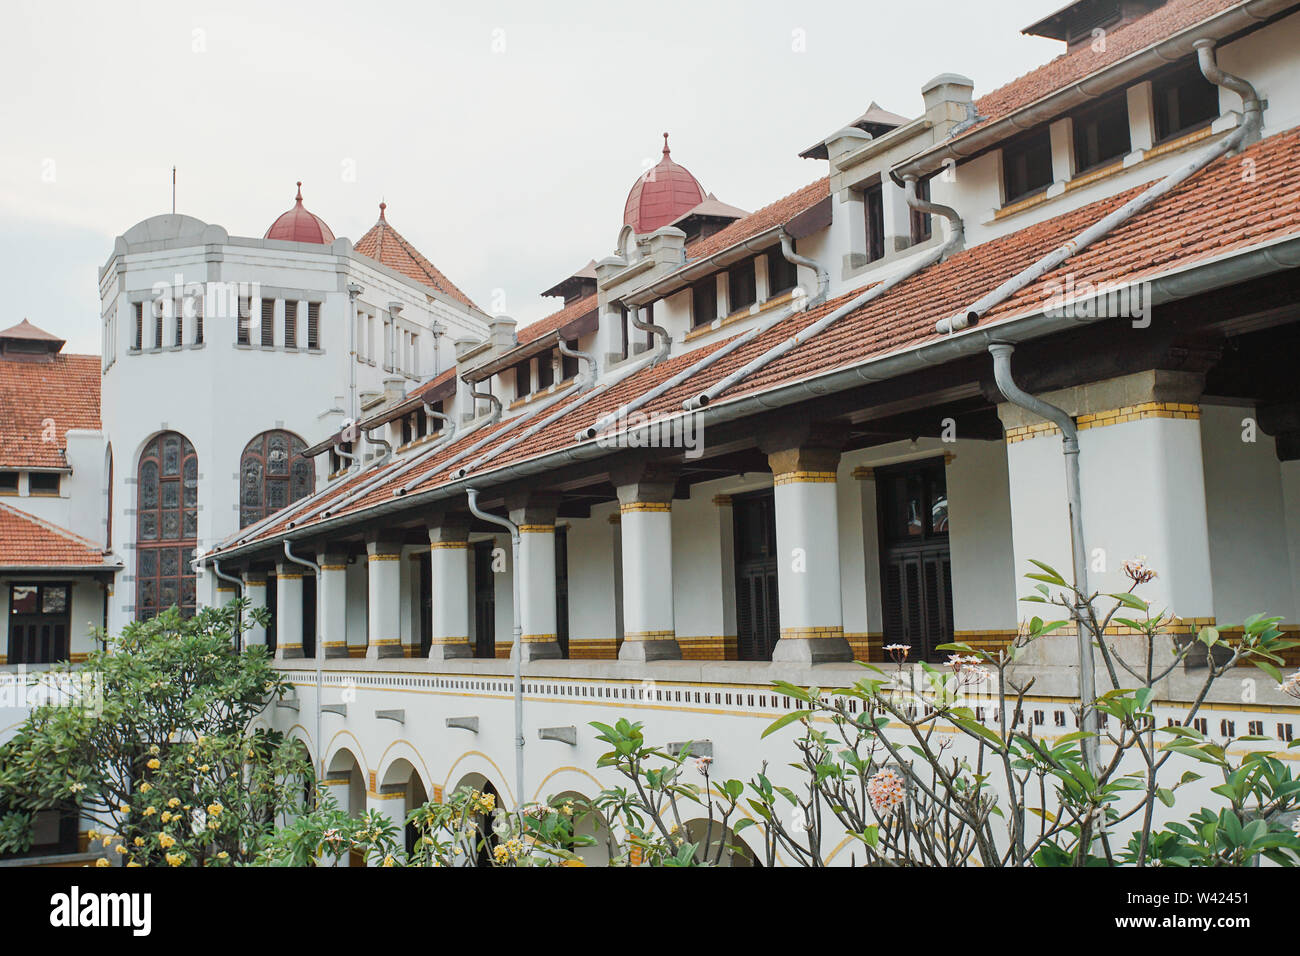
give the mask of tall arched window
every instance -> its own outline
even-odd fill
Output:
[[[198,468],[196,452],[189,440],[177,432],[163,432],[150,441],[141,456],[138,472],[137,543],[137,618],[147,619],[176,604],[186,617],[194,613],[196,601],[195,577],[190,562],[197,539]]]
[[[245,527],[313,492],[315,475],[313,463],[302,455],[306,445],[302,439],[288,431],[272,430],[257,435],[244,449],[240,463],[240,526]]]

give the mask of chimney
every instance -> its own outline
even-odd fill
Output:
[[[491,349],[494,353],[511,349],[517,344],[515,332],[517,322],[507,316],[502,315],[495,318],[489,323],[489,340],[491,344]]]
[[[405,379],[398,377],[390,377],[383,380],[384,391],[383,393],[384,403],[386,406],[395,404],[406,397],[406,384]]]
[[[947,136],[954,126],[974,116],[973,81],[962,75],[951,73],[943,73],[929,81],[921,88],[927,118],[934,124],[936,138],[941,139]]]

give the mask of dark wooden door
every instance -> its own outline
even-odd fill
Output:
[[[495,581],[492,567],[493,541],[482,541],[474,544],[474,566],[475,658],[495,658]]]
[[[62,584],[19,584],[11,586],[10,593],[8,632],[8,664],[41,664],[68,661],[69,655],[70,586]]]
[[[427,658],[431,649],[432,633],[432,597],[431,552],[424,552],[417,556],[416,568],[420,579],[419,586],[420,603],[419,624],[419,657]]]
[[[901,643],[911,645],[910,660],[944,660],[948,654],[935,648],[953,641],[954,635],[945,466],[942,458],[875,470],[876,474],[882,577],[883,644]]]
[[[314,658],[316,654],[317,610],[317,580],[314,574],[309,573],[303,575],[302,602],[302,616],[303,630],[301,638],[304,657]]]
[[[557,527],[555,531],[555,550],[556,634],[562,656],[567,659],[569,655],[569,604],[567,554],[567,527]]]
[[[770,660],[780,631],[774,492],[769,491],[733,496],[733,522],[735,543],[737,648],[738,657],[743,660]]]

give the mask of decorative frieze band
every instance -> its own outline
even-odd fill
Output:
[[[372,562],[385,561],[399,561],[401,557],[400,553],[396,554],[390,554],[376,553],[368,555],[368,560]]]
[[[675,630],[651,630],[653,631],[625,632],[624,641],[646,641],[675,640]]]
[[[440,541],[436,542],[431,542],[430,547],[431,550],[468,550],[469,546],[468,542],[456,541]]]
[[[1153,418],[1197,420],[1201,417],[1199,405],[1188,403],[1157,402],[1146,402],[1077,416],[1077,426],[1079,431]],[[1059,427],[1047,421],[1030,425],[1013,427],[1006,430],[1005,439],[1010,444],[1046,435],[1059,434]]]
[[[795,471],[774,475],[774,485],[779,485],[795,483],[835,483],[838,475],[833,471]]]
[[[546,524],[521,524],[519,528],[520,534],[554,534],[555,530],[555,526]]]
[[[321,571],[346,571],[348,565],[344,564],[321,564]]]
[[[844,638],[843,626],[827,626],[825,627],[801,627],[781,628],[780,635],[781,640],[804,640]]]
[[[620,513],[639,512],[653,512],[666,513],[671,511],[671,502],[636,501],[638,502],[625,502],[620,505]]]

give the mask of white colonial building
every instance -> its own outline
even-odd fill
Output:
[[[773,678],[828,688],[854,681],[887,643],[910,644],[913,658],[943,662],[942,643],[1004,646],[1034,609],[1017,603],[1031,558],[1085,573],[1093,590],[1125,590],[1121,562],[1140,555],[1160,573],[1143,593],[1188,635],[1210,622],[1227,631],[1258,610],[1300,629],[1300,400],[1292,371],[1300,280],[1300,1],[1080,0],[1027,29],[1066,43],[1060,58],[979,98],[972,80],[946,72],[925,85],[913,119],[876,106],[803,152],[822,178],[751,214],[723,203],[669,155],[632,185],[612,250],[546,290],[564,304],[528,327],[483,313],[381,219],[354,247],[298,205],[256,240],[181,216],[156,216],[126,231],[101,273],[105,353],[93,408],[56,433],[62,457],[2,458],[18,474],[0,520],[30,524],[32,539],[76,539],[83,561],[48,568],[0,548],[6,600],[40,608],[44,587],[72,587],[64,656],[85,651],[82,613],[112,629],[163,607],[244,598],[274,610],[272,630],[253,629],[247,640],[270,645],[296,689],[266,720],[303,738],[341,806],[394,815],[467,784],[490,789],[507,805],[612,785],[588,722],[628,715],[656,742],[707,741],[718,776],[749,778],[763,759],[784,766],[788,737],[758,735],[790,703],[770,691]],[[1300,708],[1258,670],[1225,679],[1198,718],[1207,733],[1292,739]],[[1045,732],[1074,730],[1080,671],[1071,635],[1042,640],[1020,667],[1036,678],[1031,717]],[[0,334],[0,381],[29,375],[35,360],[86,370],[33,329]],[[1159,689],[1172,720],[1199,675],[1176,672]],[[515,645],[524,723],[515,724]],[[57,508],[45,478],[63,474]]]

